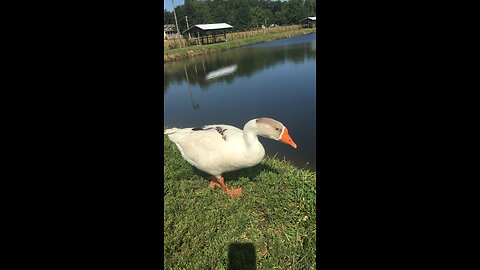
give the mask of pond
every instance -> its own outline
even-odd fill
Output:
[[[285,144],[258,136],[268,155],[288,160],[297,166],[315,171],[316,161],[316,84],[315,72],[316,66],[316,33],[307,35],[258,44],[203,56],[196,57],[164,64],[164,127],[193,127],[210,124],[228,124],[242,129],[246,122],[254,118],[265,117],[276,119],[284,124],[298,147],[295,149]]]

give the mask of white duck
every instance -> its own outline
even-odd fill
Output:
[[[242,192],[241,188],[232,190],[227,187],[222,176],[223,173],[254,166],[261,162],[265,154],[264,146],[259,142],[257,135],[283,142],[297,149],[297,146],[289,135],[288,130],[282,123],[270,118],[259,118],[248,121],[242,130],[230,125],[210,125],[193,128],[172,128],[165,131],[171,141],[175,143],[180,151],[183,158],[190,164],[200,170],[210,174],[212,179],[210,183],[210,187],[219,186],[231,197],[241,196]]]

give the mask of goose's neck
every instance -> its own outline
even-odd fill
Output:
[[[245,142],[248,147],[253,145],[259,143],[257,129],[256,123],[256,119],[253,119],[246,123],[243,129],[243,137]]]

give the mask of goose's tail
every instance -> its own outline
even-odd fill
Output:
[[[184,138],[190,134],[191,130],[192,129],[186,128],[172,128],[164,130],[166,131],[163,133],[168,136],[169,140],[177,144],[177,146],[179,146],[178,143],[184,139]]]
[[[172,128],[170,129],[166,129],[164,133],[166,135],[174,134],[178,129],[176,128]]]

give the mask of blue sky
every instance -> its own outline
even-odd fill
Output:
[[[164,8],[168,11],[172,11],[172,0],[164,0]],[[184,0],[173,0],[176,8],[178,6],[180,5],[183,5],[184,4]]]

